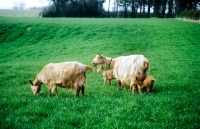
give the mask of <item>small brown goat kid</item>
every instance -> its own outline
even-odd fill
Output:
[[[75,62],[69,62],[55,63],[51,63],[45,66],[36,77],[34,81],[32,82],[30,79],[29,81],[31,84],[31,89],[33,93],[34,94],[39,95],[40,89],[41,89],[41,85],[44,84],[48,85],[49,89],[48,95],[50,96],[51,92],[54,91],[56,92],[56,96],[58,97],[57,86],[62,87],[60,88],[72,89],[76,91],[76,97],[78,96],[80,91],[81,91],[83,96],[84,96],[84,85],[86,81],[86,71],[89,70],[93,71],[93,67],[82,64],[78,62],[74,61]]]
[[[106,70],[103,66],[99,65],[98,64],[98,68],[97,72],[101,72],[103,75],[104,83],[103,83],[105,87],[107,80],[108,80],[110,86],[111,84],[111,80],[116,78],[114,77],[113,73],[113,70]]]
[[[154,83],[156,79],[152,76],[148,76],[142,83],[138,84],[138,87],[139,93],[142,93],[142,89],[145,88],[146,88],[147,93],[148,92],[152,91],[154,87]]]
[[[143,71],[142,73],[138,73],[138,74],[131,77],[131,80],[130,89],[132,92],[136,92],[137,87],[138,88],[140,93],[141,91],[140,87],[139,87],[146,78],[148,76],[146,74],[149,68],[147,66]],[[146,63],[147,65],[149,64],[147,63]]]

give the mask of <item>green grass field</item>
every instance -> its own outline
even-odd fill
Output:
[[[41,10],[19,10],[5,9],[0,9],[0,17],[39,17],[39,12],[40,14]]]
[[[73,128],[84,128],[108,129],[112,128],[125,129],[129,129],[133,128],[142,129],[154,128],[155,129],[200,129],[200,62],[200,24],[185,22],[173,19],[78,19],[50,19],[28,18],[0,18],[0,117],[0,128],[64,128],[68,129]],[[59,98],[56,98],[55,93],[48,97],[47,94],[48,87],[43,85],[39,96],[32,95],[28,79],[34,80],[35,77],[45,65],[52,62],[77,61],[89,65],[96,54],[102,54],[113,58],[124,55],[137,54],[144,54],[148,59],[150,63],[150,74],[156,78],[155,86],[155,90],[149,94],[145,92],[141,95],[138,93],[131,93],[127,85],[127,90],[121,90],[114,79],[111,86],[103,86],[103,81],[102,74],[96,72],[96,67],[94,72],[87,72],[87,82],[85,90],[85,97],[80,96],[76,99],[74,91],[58,88]]]

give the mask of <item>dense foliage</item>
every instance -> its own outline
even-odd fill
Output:
[[[200,18],[200,10],[188,10],[190,11],[185,11],[181,12],[180,16],[181,18],[185,18],[195,20],[199,20]]]
[[[123,18],[132,17],[166,17],[171,18],[177,16],[179,16],[180,13],[185,10],[198,9],[200,8],[200,0],[112,0],[107,0],[108,4],[106,8],[107,9],[103,8],[103,4],[107,1],[105,0],[50,0],[51,2],[50,6],[44,9],[42,13],[43,17],[125,17]]]

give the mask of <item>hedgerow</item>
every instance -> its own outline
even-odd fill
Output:
[[[181,18],[185,18],[193,20],[199,20],[200,18],[200,10],[187,10],[189,11],[185,11],[181,12],[180,16]]]

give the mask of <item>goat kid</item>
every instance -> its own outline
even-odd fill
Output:
[[[98,64],[98,68],[97,72],[101,72],[103,76],[104,81],[103,85],[104,84],[105,87],[107,80],[110,86],[111,84],[111,80],[116,78],[114,77],[113,73],[113,70],[106,70],[103,66],[99,65]]]

